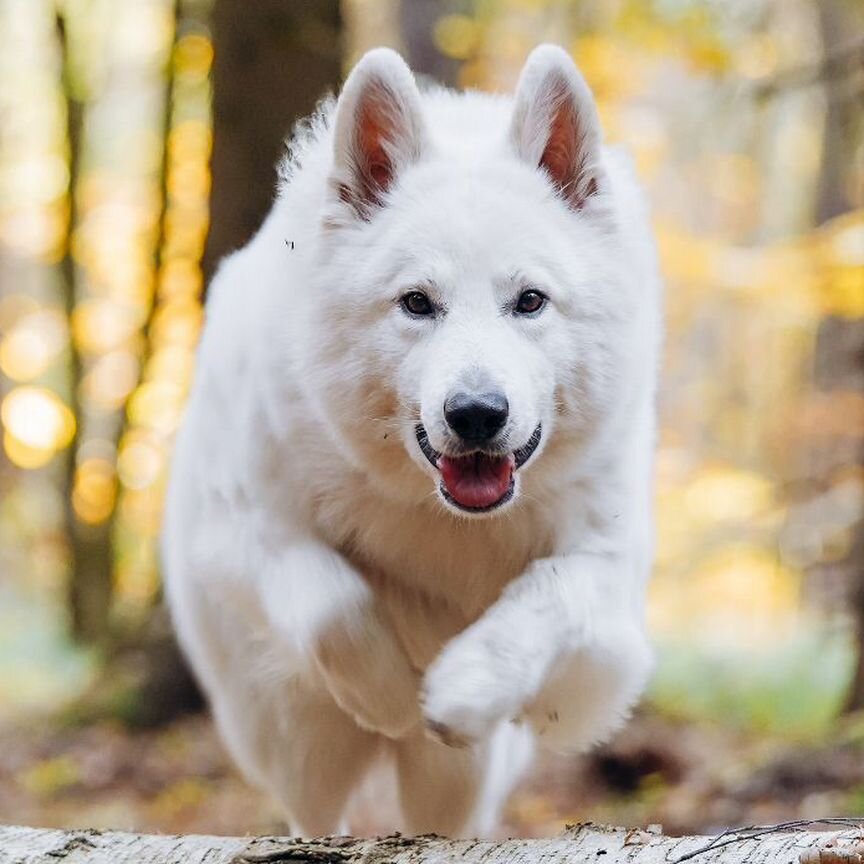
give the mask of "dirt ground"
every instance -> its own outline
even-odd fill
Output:
[[[566,822],[590,821],[632,825],[661,824],[668,833],[712,832],[728,826],[771,823],[793,819],[864,814],[864,718],[851,718],[828,743],[809,744],[668,721],[643,712],[608,746],[584,757],[544,757],[510,802],[500,836],[547,836],[559,833]],[[50,721],[0,731],[0,822],[43,826],[112,828],[143,831],[231,834],[285,833],[286,827],[273,803],[245,784],[233,770],[206,715],[194,715],[157,730],[132,731],[113,723],[66,727]],[[386,833],[391,829],[396,797],[387,772],[381,771],[371,778],[353,806],[351,828],[354,834]]]

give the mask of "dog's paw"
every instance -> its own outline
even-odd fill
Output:
[[[427,734],[445,744],[454,747],[464,747],[488,736],[500,721],[513,720],[520,714],[523,706],[520,689],[504,656],[497,653],[492,645],[465,638],[467,633],[451,642],[427,671],[421,697],[421,702]]]
[[[337,704],[363,728],[391,738],[400,738],[421,722],[418,696],[419,678],[394,636],[374,611],[370,609],[351,621],[338,621],[325,628],[317,641],[315,656],[326,685]]]

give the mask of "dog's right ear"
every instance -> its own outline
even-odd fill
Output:
[[[406,166],[418,160],[425,146],[425,129],[420,104],[420,96],[413,75],[400,55],[391,49],[379,48],[366,53],[349,75],[337,103],[334,131],[334,170],[332,180],[341,200],[351,205],[361,218],[369,219],[374,208],[381,206],[387,193]]]
[[[547,44],[536,47],[527,60],[518,82],[510,133],[511,141],[518,155],[524,160],[544,171],[562,199],[572,210],[582,210],[603,188],[605,182],[601,166],[601,132],[597,108],[591,91],[569,55],[560,47]]]

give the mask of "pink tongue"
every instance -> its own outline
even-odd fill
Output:
[[[509,489],[516,460],[512,454],[505,457],[492,457],[482,454],[474,454],[463,458],[452,458],[445,455],[439,461],[444,486],[451,497],[462,506],[470,508],[483,508],[491,506],[500,500]]]

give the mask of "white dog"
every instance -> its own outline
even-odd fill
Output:
[[[224,742],[248,778],[276,795],[299,833],[320,835],[338,830],[350,794],[379,754],[395,763],[406,831],[452,833],[488,832],[534,745],[583,749],[618,727],[645,685],[652,661],[644,624],[644,596],[652,558],[652,459],[661,293],[647,215],[627,157],[603,146],[593,97],[567,53],[554,46],[540,46],[528,58],[514,98],[434,89],[421,93],[401,57],[387,49],[372,50],[356,65],[341,93],[295,133],[277,201],[256,238],[222,264],[211,289],[195,384],[176,448],[163,542],[167,592],[182,645],[209,697]]]

